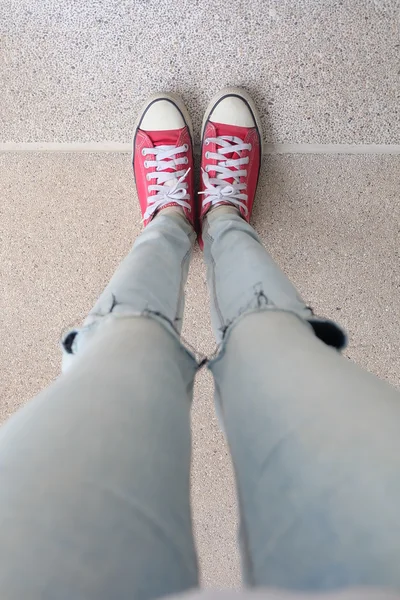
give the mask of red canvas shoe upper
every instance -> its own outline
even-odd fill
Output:
[[[191,135],[187,126],[179,129],[156,131],[146,131],[138,128],[134,137],[133,148],[133,167],[139,201],[145,227],[160,210],[169,206],[179,206],[183,208],[186,218],[194,227],[194,192],[193,155]]]
[[[208,121],[205,127],[202,144],[200,198],[201,205],[200,212],[201,220],[213,206],[227,204],[235,206],[246,221],[250,220],[253,204],[258,182],[261,157],[261,144],[260,135],[256,127],[249,128],[232,125],[216,123]]]
[[[199,216],[198,229],[199,246],[203,247],[203,242],[201,237],[203,220],[208,211],[219,205],[229,205],[235,207],[246,221],[250,220],[260,172],[262,149],[262,136],[260,120],[255,104],[247,92],[239,88],[225,88],[218,93],[209,104],[203,124],[203,134],[201,154],[201,179],[197,210]]]

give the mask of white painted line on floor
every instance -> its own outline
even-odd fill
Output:
[[[105,142],[4,142],[0,143],[0,152],[19,152],[23,153],[36,152],[65,152],[69,153],[80,152],[89,152],[93,153],[100,152],[131,152],[132,147],[131,143]]]
[[[300,143],[296,144],[290,143],[284,143],[280,144],[265,144],[265,154],[400,154],[400,144],[314,144]]]
[[[75,153],[79,152],[94,153],[130,153],[132,148],[131,143],[109,142],[0,142],[0,153]],[[400,144],[325,144],[291,143],[266,143],[264,147],[266,154],[382,154],[400,154]],[[195,152],[199,154],[199,146],[195,145]]]

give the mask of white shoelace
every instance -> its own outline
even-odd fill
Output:
[[[206,152],[206,158],[217,160],[217,164],[207,165],[206,169],[202,169],[203,181],[206,189],[198,193],[204,194],[203,205],[210,203],[213,206],[223,202],[228,202],[239,208],[243,209],[246,215],[248,214],[246,203],[248,197],[245,191],[247,187],[247,183],[240,183],[240,177],[247,177],[247,170],[240,168],[249,162],[249,157],[245,157],[236,159],[226,159],[225,155],[233,153],[238,153],[244,150],[251,150],[251,144],[244,143],[241,139],[235,136],[220,136],[222,137],[208,138],[204,141],[206,145],[213,143],[221,147],[215,152]],[[215,171],[217,175],[213,178],[209,178],[208,171]],[[228,179],[233,179],[232,183],[227,182]]]
[[[148,153],[154,156],[154,160],[146,160],[144,163],[145,168],[154,168],[157,170],[147,173],[146,177],[148,181],[155,180],[154,184],[148,186],[148,192],[158,192],[158,194],[147,196],[147,208],[143,217],[143,221],[149,218],[157,211],[164,206],[173,202],[191,211],[191,205],[186,201],[190,199],[190,195],[187,193],[188,185],[184,180],[190,170],[177,170],[177,167],[188,163],[187,157],[175,158],[177,154],[188,152],[188,146],[185,144],[179,147],[168,145],[159,146],[154,148],[143,148],[142,153],[145,157]],[[172,172],[167,172],[166,169],[176,169]]]

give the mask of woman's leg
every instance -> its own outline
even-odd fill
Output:
[[[210,212],[205,224],[205,251],[213,310],[213,321],[217,339],[223,339],[218,357],[209,365],[215,379],[216,396],[234,461],[241,514],[241,536],[245,576],[250,585],[283,587],[299,590],[325,590],[355,585],[400,586],[400,435],[400,396],[394,389],[341,356],[338,350],[345,342],[343,333],[331,322],[315,318],[262,246],[252,228],[231,208],[222,207]]]
[[[69,331],[63,339],[63,370],[68,369],[69,365],[75,362],[74,355],[83,349],[94,333],[104,317],[110,314],[117,315],[150,315],[160,320],[172,331],[180,334],[184,308],[184,288],[187,277],[195,234],[193,229],[181,212],[173,208],[166,208],[148,225],[137,239],[131,251],[122,262],[87,317],[82,328]]]
[[[183,306],[183,286],[186,278],[194,232],[183,216],[163,211],[145,229],[90,314],[84,327],[69,333],[64,340],[66,373],[7,422],[0,430],[0,594],[4,600],[70,600],[149,599],[184,590],[197,584],[197,566],[192,534],[189,500],[190,441],[189,415],[196,361],[180,344],[178,332]]]

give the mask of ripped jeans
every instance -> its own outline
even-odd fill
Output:
[[[180,341],[184,288],[194,235],[184,218],[161,213],[141,234],[81,328],[70,332],[64,339],[64,374],[7,422],[0,431],[0,590],[2,600],[123,600],[156,598],[198,586],[198,575],[189,504],[190,436],[189,418],[194,378],[200,364]],[[340,355],[346,337],[334,323],[315,317],[261,245],[253,229],[238,216],[217,209],[209,216],[204,237],[214,332],[221,346],[217,357],[207,363],[214,376],[216,401],[233,458],[241,517],[240,538],[244,576],[247,584],[305,591],[326,591],[354,585],[400,587],[400,405],[398,392]]]

